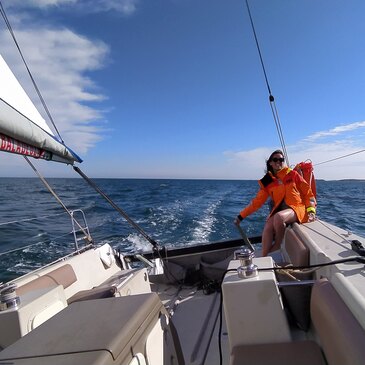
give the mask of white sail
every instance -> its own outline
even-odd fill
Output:
[[[30,99],[0,54],[0,149],[7,152],[14,153],[66,163],[81,162],[81,159],[66,146],[57,140],[54,136],[51,130]]]

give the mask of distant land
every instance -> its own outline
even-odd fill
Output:
[[[318,179],[317,178],[315,179],[318,183],[319,181],[330,182],[365,182],[365,179],[342,179],[334,180]]]
[[[344,181],[348,182],[346,181],[351,182],[351,181],[358,182],[365,182],[365,179],[342,179],[340,180],[331,180],[334,181]]]

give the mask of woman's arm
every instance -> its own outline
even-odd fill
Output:
[[[244,218],[245,218],[253,213],[261,207],[266,201],[269,195],[265,188],[261,188],[258,192],[255,198],[253,198],[249,205],[242,210],[237,217],[241,222]]]

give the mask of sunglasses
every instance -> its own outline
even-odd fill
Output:
[[[272,161],[276,163],[276,162],[280,162],[283,163],[284,162],[284,158],[278,158],[274,157],[276,158],[272,158]]]

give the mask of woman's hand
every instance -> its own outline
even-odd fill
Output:
[[[241,221],[237,216],[234,221],[234,224],[237,226],[239,226],[241,222]]]
[[[314,221],[316,217],[315,213],[311,212],[308,214],[308,222],[312,222]]]

